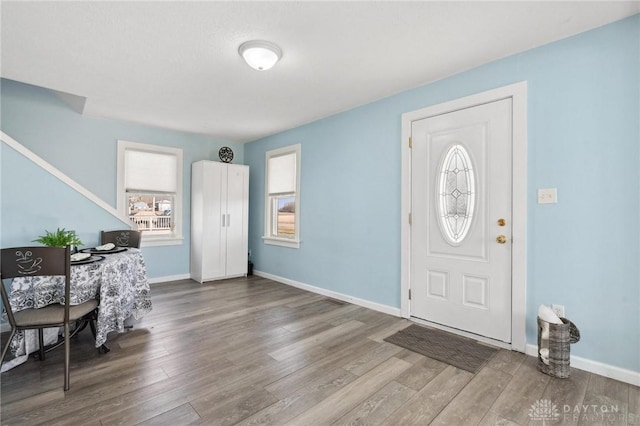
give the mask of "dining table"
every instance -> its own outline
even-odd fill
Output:
[[[82,250],[90,253],[91,257],[71,264],[70,300],[72,304],[79,304],[91,299],[98,298],[99,302],[96,326],[96,335],[95,346],[99,349],[106,341],[110,332],[125,332],[125,320],[132,316],[137,321],[152,310],[149,284],[144,259],[140,248],[122,248],[103,252],[93,249]],[[40,308],[53,303],[64,303],[64,276],[45,276],[41,277],[19,277],[12,280],[9,301],[14,312],[28,308]],[[26,330],[26,334],[17,331],[10,348],[14,354],[26,358],[31,351],[37,350],[29,341],[35,339],[37,330]],[[52,329],[46,329],[48,336],[52,336]],[[57,341],[57,329],[54,335]],[[29,332],[36,333],[29,337]]]

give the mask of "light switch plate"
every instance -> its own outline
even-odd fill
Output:
[[[557,188],[548,188],[544,189],[538,189],[538,204],[553,204],[557,203]]]

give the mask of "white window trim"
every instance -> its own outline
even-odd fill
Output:
[[[262,237],[264,244],[293,248],[300,248],[300,191],[301,161],[301,144],[295,144],[273,150],[267,151],[265,155],[265,195],[264,202],[265,206],[264,219],[264,236]],[[270,227],[270,213],[268,185],[269,179],[269,158],[284,155],[290,153],[296,153],[296,190],[295,213],[295,235],[293,239],[276,237],[268,235]]]
[[[177,176],[175,202],[172,213],[175,225],[173,234],[167,235],[152,236],[145,233],[142,234],[141,246],[158,246],[179,245],[183,243],[184,238],[182,232],[183,224],[182,220],[183,214],[182,191],[183,193],[183,153],[182,149],[127,141],[123,140],[118,140],[117,149],[117,211],[125,217],[128,217],[127,207],[125,185],[125,151],[130,150],[144,151],[152,153],[160,153],[174,155],[177,157]]]

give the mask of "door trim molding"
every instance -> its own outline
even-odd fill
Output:
[[[527,81],[518,83],[402,114],[401,155],[402,164],[401,177],[401,316],[407,319],[411,317],[409,294],[410,284],[411,236],[409,218],[411,211],[411,150],[409,146],[412,122],[423,119],[504,99],[512,98],[512,177],[512,234],[512,309],[511,313],[512,327],[511,349],[524,352],[526,347],[526,274],[527,181]]]

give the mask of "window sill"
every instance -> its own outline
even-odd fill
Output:
[[[298,240],[287,239],[283,238],[279,238],[263,236],[263,240],[264,244],[281,246],[291,248],[300,248],[300,241]]]
[[[166,236],[150,237],[146,237],[143,235],[141,243],[141,247],[163,246],[182,245],[184,241],[184,238],[180,236]]]

